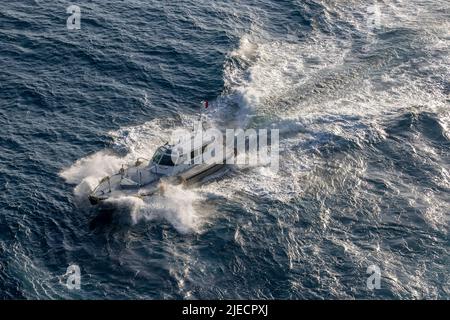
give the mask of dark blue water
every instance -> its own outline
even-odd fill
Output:
[[[3,3],[0,9],[0,298],[59,298],[154,299],[253,298],[299,299],[354,298],[450,298],[449,271],[450,157],[449,4],[442,1],[397,1],[378,3],[379,14],[374,16],[374,1],[280,1],[260,0],[228,1],[48,1],[29,0]],[[221,127],[280,128],[281,166],[277,173],[266,167],[235,168],[220,179],[195,189],[172,188],[169,195],[144,201],[130,198],[117,199],[113,215],[90,207],[85,197],[99,179],[141,156],[149,156],[173,131],[191,122],[202,99],[211,100],[211,119]],[[81,6],[81,30],[66,30],[66,9],[71,3]],[[65,285],[66,268],[73,263],[81,267],[81,290],[69,290]],[[370,264],[381,268],[381,289],[369,290],[366,284]]]

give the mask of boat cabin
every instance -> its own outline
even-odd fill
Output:
[[[152,164],[152,172],[159,174],[168,175],[168,176],[175,175],[185,170],[191,166],[202,163],[202,158],[203,154],[207,147],[213,140],[209,139],[205,139],[196,149],[192,149],[189,156],[188,152],[184,154],[180,152],[182,152],[182,148],[180,148],[176,145],[171,145],[167,144],[158,148],[155,153],[151,160]]]

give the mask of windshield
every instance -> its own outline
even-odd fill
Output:
[[[163,153],[159,150],[161,149],[158,149],[153,156],[152,161],[152,162],[157,163],[159,163],[159,161],[163,155]]]
[[[174,166],[175,164],[172,160],[172,151],[170,148],[164,147],[160,147],[155,153],[152,159],[153,162],[160,165],[165,166]]]

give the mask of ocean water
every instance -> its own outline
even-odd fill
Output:
[[[0,298],[7,299],[340,299],[449,299],[450,129],[450,5],[448,1],[260,0],[106,1],[62,1],[28,0],[2,3],[0,10]],[[112,200],[113,214],[89,206],[86,196],[99,179],[141,156],[149,157],[176,129],[183,128],[198,116],[200,100],[210,100],[210,120],[223,128],[274,128],[280,130],[280,170],[274,173],[269,167],[234,168],[221,177],[193,190],[173,187],[164,195],[145,200],[124,197]],[[81,30],[66,30],[67,7],[73,3],[81,7]],[[75,264],[81,268],[81,290],[69,290],[66,285],[66,267]],[[381,288],[372,290],[367,287],[367,268],[373,264],[381,269]]]

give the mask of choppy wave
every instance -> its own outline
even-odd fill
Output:
[[[14,39],[1,58],[13,66],[8,74],[18,74],[20,79],[5,76],[5,91],[0,120],[6,133],[1,136],[3,154],[1,171],[5,192],[1,199],[5,214],[0,219],[2,266],[0,280],[5,297],[172,298],[448,298],[448,241],[450,174],[449,62],[448,5],[439,1],[325,1],[291,2],[243,1],[236,3],[222,1],[164,5],[156,2],[142,3],[144,17],[136,17],[136,4],[111,3],[107,10],[94,2],[87,10],[94,17],[84,21],[85,35],[56,33],[53,38],[44,37],[52,22],[33,34],[21,35],[21,30],[36,22],[17,12],[30,10],[18,4],[3,13],[10,30],[0,29],[0,33]],[[170,192],[147,200],[125,197],[110,200],[117,210],[115,218],[100,212],[98,227],[88,229],[98,212],[88,207],[86,196],[99,180],[140,157],[149,158],[157,147],[169,139],[171,131],[188,126],[197,116],[199,100],[210,98],[209,120],[221,128],[280,128],[280,170],[275,173],[268,167],[234,168],[224,177],[192,190],[169,186]],[[82,292],[67,292],[59,277],[70,263],[79,263],[85,276]],[[374,263],[382,269],[382,290],[369,291],[365,286],[366,268]],[[51,43],[55,59],[44,67],[33,64]],[[70,83],[57,73],[62,65],[74,72]],[[31,65],[28,69],[10,56],[18,50]],[[369,24],[376,3],[381,14],[377,25]],[[98,34],[106,28],[112,35]],[[36,81],[39,72],[45,81]]]

